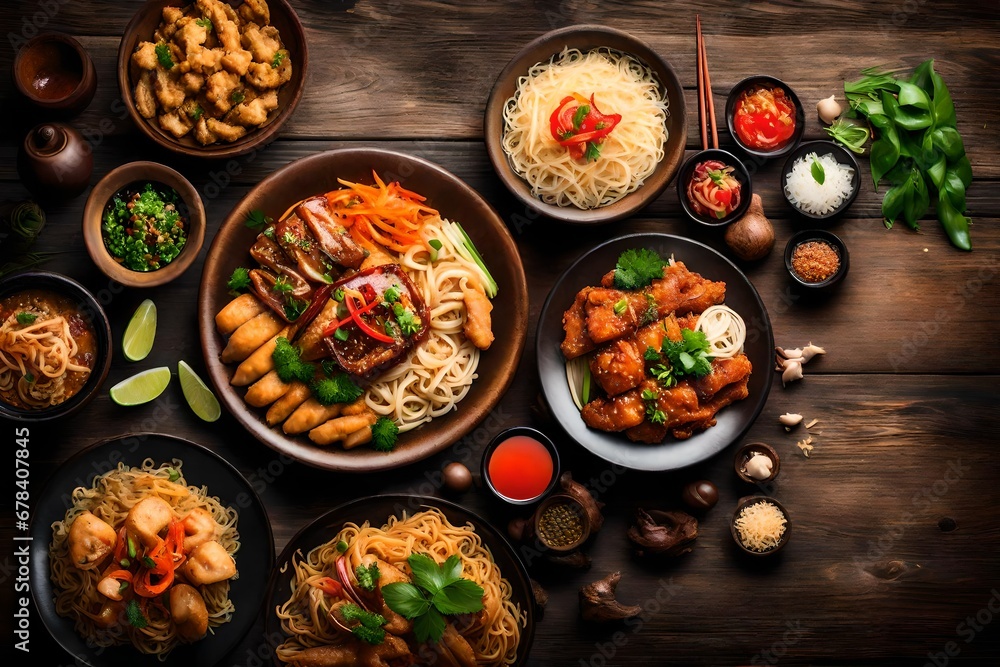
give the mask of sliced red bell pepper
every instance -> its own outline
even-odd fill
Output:
[[[343,597],[344,591],[342,583],[330,577],[323,577],[309,583],[311,585],[321,590],[328,595],[334,598],[338,598]]]

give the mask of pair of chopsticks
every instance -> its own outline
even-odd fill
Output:
[[[697,47],[697,83],[699,99],[699,115],[702,147],[704,151],[709,148],[708,136],[708,130],[706,126],[706,118],[711,128],[712,147],[718,149],[719,145],[716,124],[716,118],[710,78],[709,74],[705,44],[701,29],[700,15],[696,15]]]

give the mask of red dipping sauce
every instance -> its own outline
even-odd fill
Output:
[[[545,492],[552,480],[554,469],[553,456],[542,443],[531,437],[520,435],[515,435],[498,444],[489,458],[487,471],[491,484],[498,494],[510,500],[519,501],[531,500],[540,496]]]

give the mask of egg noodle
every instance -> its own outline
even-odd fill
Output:
[[[424,243],[412,245],[398,260],[430,310],[429,334],[426,340],[415,348],[404,362],[382,374],[367,390],[365,398],[367,405],[378,414],[392,418],[403,433],[455,408],[471,388],[480,359],[480,351],[466,336],[463,330],[466,310],[463,293],[467,288],[482,291],[486,280],[480,269],[451,234],[448,221],[439,218],[423,224],[421,235],[426,239],[437,239],[441,245],[434,260]]]
[[[209,511],[217,524],[216,539],[231,556],[240,548],[236,510],[222,505],[217,497],[209,496],[207,487],[188,486],[181,473],[182,463],[179,459],[156,466],[152,459],[145,459],[138,468],[119,463],[117,468],[95,478],[93,486],[75,488],[71,494],[72,504],[63,519],[52,524],[52,541],[49,547],[50,576],[56,592],[55,607],[58,614],[74,620],[76,630],[88,645],[106,647],[131,643],[140,653],[156,655],[161,661],[181,642],[167,609],[158,598],[151,599],[143,611],[149,625],[140,629],[123,620],[106,629],[98,626],[95,616],[107,600],[96,590],[103,573],[99,567],[81,571],[70,560],[68,538],[72,522],[87,510],[116,529],[123,525],[130,509],[143,498],[157,496],[168,503],[179,518],[198,508]],[[230,581],[226,580],[197,587],[207,607],[209,632],[230,620],[235,608],[229,597]],[[174,472],[182,475],[173,482],[169,478]]]
[[[343,541],[349,545],[343,555],[348,559],[349,569],[354,571],[366,555],[372,554],[409,574],[408,556],[415,553],[427,554],[440,563],[452,555],[458,555],[462,564],[462,577],[472,580],[484,589],[485,622],[478,628],[462,633],[476,654],[478,665],[508,665],[514,661],[525,617],[519,606],[511,600],[512,589],[471,524],[456,527],[436,508],[401,517],[391,516],[383,527],[348,523],[329,541],[314,548],[303,557],[298,553],[290,560],[293,571],[290,589],[291,597],[276,609],[284,631],[291,636],[275,650],[279,659],[287,663],[293,662],[300,651],[311,647],[343,644],[351,636],[336,627],[329,619],[323,592],[309,583],[334,574],[336,561],[341,555],[337,548],[338,542]]]
[[[45,318],[40,317],[34,322],[25,326],[19,325],[13,313],[0,326],[0,391],[10,391],[16,389],[17,395],[25,405],[36,408],[47,407],[65,400],[64,386],[66,373],[71,372],[90,374],[90,368],[72,361],[79,351],[77,342],[71,332],[68,319],[61,315]]]
[[[651,69],[632,56],[606,48],[585,52],[567,48],[547,62],[535,64],[526,75],[519,78],[514,96],[507,100],[504,110],[505,127],[502,144],[512,167],[531,187],[532,194],[548,204],[591,209],[610,204],[639,188],[664,157],[664,146],[668,138],[666,120],[669,114],[669,101]],[[575,93],[587,97],[594,93],[597,106],[605,114],[621,114],[622,120],[602,142],[598,159],[586,162],[578,161],[552,135],[548,118],[564,98]]]

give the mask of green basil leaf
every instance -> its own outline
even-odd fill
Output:
[[[822,185],[825,181],[825,171],[822,165],[819,161],[814,159],[811,166],[811,174],[814,179],[818,184]]]
[[[929,95],[933,95],[934,90],[931,75],[933,68],[933,60],[927,60],[919,65],[914,71],[910,79],[910,83],[918,86]]]
[[[971,250],[971,240],[969,234],[969,227],[970,219],[958,211],[953,205],[947,194],[938,198],[937,209],[938,217],[950,240],[957,248],[964,250]]]
[[[914,229],[919,229],[919,220],[926,214],[929,209],[930,204],[929,193],[926,183],[920,170],[914,167],[910,176],[911,187],[908,195],[904,201],[904,206],[903,215],[905,220],[910,227]]]
[[[899,85],[898,102],[900,106],[912,106],[927,111],[931,109],[931,101],[929,95],[921,87],[905,81],[899,81]]]
[[[938,154],[938,158],[935,162],[925,169],[927,175],[937,190],[941,190],[945,182],[946,168],[946,160],[944,154]]]
[[[973,177],[971,164],[967,156],[962,156],[951,166],[955,168],[963,183],[966,189],[971,185],[972,179]]]
[[[483,607],[482,599],[484,594],[483,588],[469,579],[458,579],[433,595],[432,602],[437,610],[445,615],[471,613],[479,612]]]
[[[445,574],[442,569],[431,557],[425,554],[411,554],[408,559],[409,564],[413,575],[413,583],[427,590],[432,595],[451,582]]]
[[[431,606],[426,613],[414,619],[414,633],[418,642],[422,643],[430,641],[435,642],[440,640],[444,632],[446,625],[444,617],[435,609]]]
[[[935,128],[930,134],[933,146],[943,151],[949,160],[956,160],[960,157],[965,154],[964,143],[957,129],[949,126]]]
[[[957,169],[953,168],[946,169],[943,181],[943,185],[939,187],[939,197],[947,197],[956,210],[964,213],[966,206],[966,187],[959,174]]]
[[[427,612],[431,603],[421,591],[411,583],[398,582],[387,584],[381,587],[381,592],[384,600],[389,608],[407,618],[415,618]]]
[[[883,90],[882,95],[882,104],[885,111],[885,115],[892,119],[896,125],[903,129],[911,131],[922,129],[929,127],[932,123],[931,115],[929,111],[909,106],[903,108],[896,99],[889,93]]]
[[[898,140],[895,144],[887,138],[881,138],[872,144],[870,152],[870,163],[873,182],[877,192],[878,184],[882,177],[894,167],[899,159],[900,154]]]
[[[882,205],[882,214],[886,227],[890,228],[895,221],[902,212],[904,203],[904,196],[908,185],[897,185],[891,188],[886,193]]]
[[[930,74],[933,90],[932,98],[933,102],[932,110],[937,127],[956,127],[956,114],[952,98],[948,89],[943,80],[933,69],[933,61],[930,61]]]

